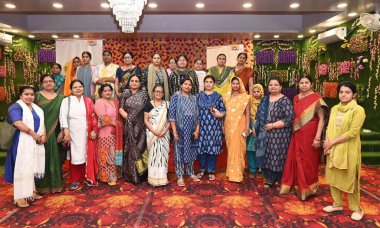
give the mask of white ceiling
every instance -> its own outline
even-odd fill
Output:
[[[154,33],[164,34],[193,33],[219,33],[261,34],[263,38],[271,38],[274,33],[279,33],[281,38],[292,39],[301,33],[309,35],[308,30],[312,28],[318,31],[322,31],[351,19],[347,13],[354,12],[360,13],[373,11],[380,6],[380,0],[344,0],[340,1],[332,0],[149,0],[149,3],[157,3],[158,7],[154,9],[145,8],[135,34],[122,34],[113,17],[111,9],[104,9],[99,6],[107,0],[3,0],[0,9],[0,30],[11,32],[12,29],[17,29],[22,35],[33,34],[38,38],[46,38],[55,33],[62,37],[70,37],[73,33],[89,38],[95,37],[100,38],[110,35],[123,37]],[[205,2],[205,6],[202,10],[194,7],[197,2]],[[63,3],[63,9],[56,9],[52,7],[52,3]],[[9,9],[3,6],[7,3],[16,4],[16,9]],[[298,1],[300,7],[292,10],[289,5]],[[252,3],[252,7],[247,10],[241,6],[247,2]],[[337,5],[343,2],[347,3],[347,8],[338,8]],[[13,28],[4,28],[5,24]]]

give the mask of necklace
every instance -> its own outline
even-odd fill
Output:
[[[161,100],[160,104],[156,105],[156,103],[154,99],[153,102],[153,106],[156,107],[157,107],[162,104],[163,101]]]

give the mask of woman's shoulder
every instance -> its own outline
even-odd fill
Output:
[[[11,105],[8,109],[8,112],[12,111],[17,109],[22,110],[21,106],[16,102],[15,103]]]

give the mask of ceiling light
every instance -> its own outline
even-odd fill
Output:
[[[2,24],[1,26],[0,24],[0,27],[6,28],[10,28],[12,27],[6,24]]]
[[[59,3],[53,3],[53,7],[56,8],[63,8],[63,5]]]
[[[15,29],[11,29],[13,30],[10,30],[10,32],[15,33],[19,33],[19,31]]]
[[[58,37],[58,35],[52,35],[51,37],[55,39],[59,38]]]
[[[30,35],[27,36],[30,38],[35,38],[35,36],[30,34]]]
[[[315,33],[317,31],[313,29],[312,29],[308,31],[311,33]]]
[[[347,7],[347,3],[341,3],[336,6],[339,8],[343,8]]]
[[[254,38],[258,39],[258,38],[262,37],[258,34],[253,36],[255,37]]]
[[[110,8],[110,5],[107,3],[101,3],[100,7],[101,6],[103,8]]]
[[[252,3],[244,3],[243,6],[244,8],[248,8],[252,7]]]
[[[158,5],[155,3],[149,3],[148,6],[150,8],[157,8]]]
[[[292,5],[291,3],[289,7],[292,8],[297,8],[301,5],[298,3],[292,3]]]
[[[281,36],[277,35],[272,36],[276,39],[277,39]]]
[[[348,14],[349,17],[353,17],[357,16],[357,13],[356,12],[352,12]]]
[[[302,34],[301,34],[297,36],[297,38],[301,38],[300,39],[304,37]]]
[[[204,8],[205,6],[205,4],[203,3],[197,3],[196,6],[198,8]]]
[[[73,35],[73,38],[80,38],[80,36],[78,35]]]
[[[14,4],[8,3],[4,5],[6,6],[4,7],[11,9],[15,9],[16,7]]]

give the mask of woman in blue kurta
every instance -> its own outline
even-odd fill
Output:
[[[178,180],[177,182],[178,186],[186,186],[183,178],[184,174],[184,165],[186,165],[187,173],[194,181],[200,181],[194,173],[193,164],[197,154],[197,141],[199,134],[198,109],[197,101],[195,96],[190,94],[194,82],[189,78],[185,78],[180,83],[181,90],[177,92],[172,96],[169,109],[169,119],[173,132],[175,143],[175,151],[174,155],[175,169]]]
[[[42,178],[44,174],[45,162],[45,149],[43,145],[46,141],[46,134],[44,124],[44,114],[41,108],[33,103],[35,90],[32,86],[21,86],[19,90],[20,99],[7,110],[12,123],[17,129],[15,133],[11,147],[7,152],[5,168],[5,181],[14,184],[14,200],[19,207],[28,207],[29,205],[26,199],[38,199],[42,197],[35,193],[35,178]]]
[[[222,149],[222,119],[224,116],[226,110],[223,101],[222,96],[218,93],[214,91],[215,79],[212,75],[207,75],[204,79],[204,91],[200,92],[197,96],[198,107],[199,111],[200,133],[199,138],[198,157],[200,161],[200,171],[197,176],[198,178],[202,178],[206,171],[206,168],[209,175],[209,180],[215,180],[215,170],[217,155],[221,153]]]

